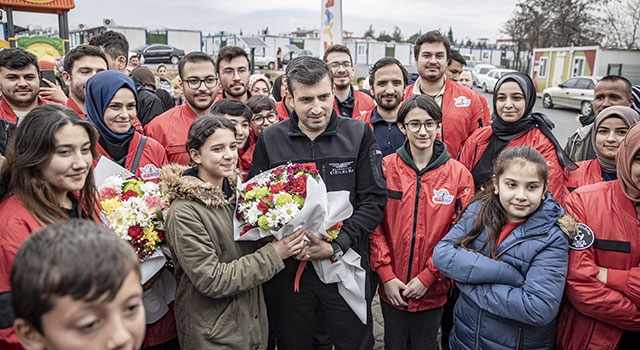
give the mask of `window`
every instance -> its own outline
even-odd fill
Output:
[[[539,61],[538,74],[538,75],[540,78],[544,78],[547,76],[548,58],[546,57],[541,57]]]
[[[572,76],[578,76],[583,75],[584,71],[584,64],[585,58],[583,57],[575,57],[574,59]]]
[[[576,89],[594,89],[594,85],[592,80],[590,79],[579,79],[576,85]]]
[[[578,80],[577,78],[573,78],[568,80],[562,84],[564,88],[575,88],[576,84],[577,84]]]

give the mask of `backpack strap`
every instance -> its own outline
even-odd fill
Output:
[[[141,140],[137,149],[136,154],[131,167],[129,170],[133,173],[135,174],[135,169],[137,169],[140,159],[142,155],[144,146],[146,142],[147,138],[146,136],[143,136]]]

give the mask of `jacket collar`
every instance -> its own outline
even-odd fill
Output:
[[[408,140],[406,140],[403,145],[396,151],[401,159],[409,165],[414,169],[418,175],[421,175],[428,171],[436,168],[440,166],[446,162],[450,157],[449,153],[446,150],[446,146],[442,141],[438,140],[434,140],[433,153],[431,158],[428,163],[426,167],[422,169],[418,169],[412,157],[410,150],[410,145]]]
[[[160,175],[161,182],[160,183],[161,189],[167,196],[171,202],[178,199],[200,202],[207,207],[221,207],[226,205],[235,203],[235,198],[236,180],[232,178],[226,179],[225,183],[229,185],[227,189],[224,183],[222,188],[201,180],[197,177],[197,173],[190,168],[182,165],[174,164],[169,164],[162,167]],[[225,193],[227,191],[232,194],[229,198]]]

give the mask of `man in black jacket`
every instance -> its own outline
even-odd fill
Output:
[[[265,129],[257,141],[253,162],[248,179],[261,172],[289,162],[299,163],[314,162],[329,191],[349,191],[353,212],[352,216],[345,220],[337,238],[330,243],[313,238],[308,246],[296,259],[310,261],[339,258],[351,248],[361,256],[361,265],[367,272],[367,280],[365,284],[367,304],[367,323],[363,324],[339,294],[337,284],[325,284],[321,282],[312,264],[308,264],[301,276],[299,292],[293,292],[294,279],[299,262],[291,258],[285,260],[285,269],[270,281],[273,288],[269,297],[277,298],[278,310],[276,325],[279,350],[300,349],[310,349],[318,327],[317,313],[323,312],[336,350],[369,349],[373,348],[372,319],[370,310],[371,292],[369,285],[369,253],[368,236],[376,227],[382,218],[387,199],[385,180],[382,173],[381,152],[371,129],[366,123],[354,119],[339,117],[333,109],[334,100],[332,71],[321,59],[305,56],[294,59],[287,67],[286,75],[289,92],[292,96],[293,111],[289,119]]]

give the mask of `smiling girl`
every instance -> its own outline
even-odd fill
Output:
[[[455,280],[460,293],[454,312],[454,327],[448,340],[452,349],[552,349],[556,330],[555,319],[563,293],[567,268],[569,241],[567,232],[576,232],[575,223],[553,199],[547,189],[549,179],[546,159],[529,145],[506,149],[497,158],[491,176],[491,181],[466,210],[461,219],[440,243],[434,248],[433,263],[444,275]]]

